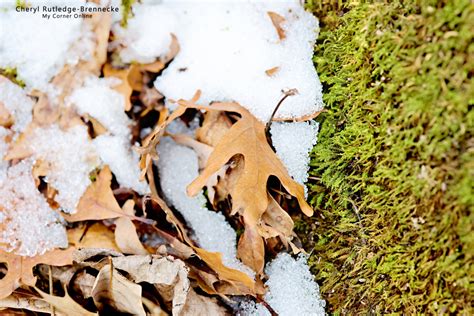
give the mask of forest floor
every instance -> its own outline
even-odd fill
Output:
[[[400,312],[411,314],[418,312],[434,314],[473,314],[473,231],[474,123],[474,40],[474,4],[470,1],[423,1],[404,1],[403,5],[398,1],[370,4],[319,5],[310,1],[308,7],[320,20],[321,32],[315,48],[314,62],[324,88],[325,112],[317,118],[321,125],[317,144],[313,150],[309,183],[310,201],[316,212],[312,219],[302,218],[296,222],[296,228],[311,256],[310,265],[321,287],[322,297],[328,301],[328,312],[336,314],[363,314]]]

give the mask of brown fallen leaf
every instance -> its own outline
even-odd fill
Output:
[[[189,147],[195,151],[198,156],[199,169],[203,169],[205,166],[209,157],[214,148],[204,143],[199,142],[191,137],[184,134],[168,134],[176,143]]]
[[[277,177],[288,193],[296,198],[303,213],[311,217],[314,212],[305,200],[303,186],[295,182],[288,174],[286,169],[267,141],[264,124],[256,119],[251,113],[236,103],[215,103],[210,106],[204,106],[198,105],[191,101],[181,100],[177,103],[184,107],[213,111],[226,111],[239,113],[241,117],[229,130],[216,146],[208,160],[207,166],[202,172],[188,187],[188,194],[194,196],[205,186],[209,178],[217,172],[235,156],[241,154],[244,158],[244,170],[230,191],[232,198],[232,214],[242,214],[246,229],[239,243],[239,255],[245,264],[252,267],[259,274],[263,273],[262,246],[263,241],[258,233],[257,227],[261,224],[262,216],[269,204],[267,192],[267,182],[271,175]]]
[[[284,210],[282,208],[270,194],[268,194],[269,204],[266,211],[262,214],[262,225],[258,226],[259,234],[265,238],[270,238],[279,236],[283,239],[289,238],[293,233],[294,222],[289,214]]]
[[[74,222],[88,220],[98,220],[114,218],[126,215],[119,206],[110,187],[112,178],[111,172],[108,166],[105,166],[100,172],[95,182],[91,183],[81,198],[78,204],[76,213],[72,214],[61,214],[68,222]]]
[[[210,315],[214,316],[218,316],[231,315],[223,307],[218,304],[216,299],[199,295],[191,288],[188,293],[187,299],[185,304],[182,310],[181,315],[205,316]]]
[[[166,126],[170,124],[174,120],[184,114],[186,107],[180,106],[169,115],[165,109],[161,114],[159,120],[154,129],[143,141],[142,146],[135,148],[140,155],[140,164],[141,174],[140,179],[143,180],[145,176],[150,169],[152,160],[158,160],[158,154],[156,148],[159,142],[165,131]],[[198,100],[200,96],[199,90],[193,97],[192,99],[194,102]]]
[[[146,316],[146,314],[141,300],[142,294],[142,288],[141,286],[130,281],[119,273],[113,266],[111,263],[102,268],[97,276],[92,292],[92,296],[95,304],[101,314],[119,313],[123,313],[140,316]]]
[[[91,116],[87,114],[86,113],[83,117],[85,120],[90,122],[92,126],[93,130],[93,137],[96,137],[104,134],[107,133],[107,130],[98,120]]]
[[[45,313],[50,313],[51,311],[50,304],[45,301],[45,300],[34,297],[27,295],[13,294],[5,298],[0,299],[0,311],[7,308],[26,310],[34,312]]]
[[[283,17],[277,13],[270,11],[267,12],[278,34],[279,39],[282,40],[286,38],[285,32],[282,26],[282,24],[286,21],[284,17]]]
[[[91,226],[83,225],[79,227],[68,229],[67,232],[69,244],[73,246],[78,249],[83,248],[94,248],[111,249],[116,251],[120,251],[114,239],[114,233],[106,226],[99,222],[95,222]]]
[[[168,312],[167,314],[159,305],[148,299],[144,297],[142,297],[142,301],[146,308],[147,308],[149,316],[168,316]]]
[[[232,125],[232,123],[228,116],[221,112],[215,111],[208,111],[204,113],[204,118],[202,124],[202,126],[197,129],[195,134],[197,140],[213,147],[217,145],[217,144],[230,128]]]
[[[128,111],[131,109],[132,105],[130,100],[133,90],[129,80],[129,76],[139,76],[141,79],[141,74],[137,68],[132,66],[125,69],[119,69],[115,68],[110,64],[105,64],[103,68],[104,77],[113,77],[117,78],[121,80],[120,84],[113,87],[113,89],[120,93],[124,98],[125,102],[125,106],[124,111]],[[138,81],[137,79],[133,78],[134,82]]]
[[[94,316],[99,314],[88,311],[70,297],[67,291],[67,287],[64,288],[65,293],[64,297],[55,296],[46,293],[37,288],[34,289],[40,294],[44,301],[48,302],[50,304],[54,307],[56,311],[62,314],[70,316]]]
[[[278,67],[274,67],[269,69],[265,71],[266,75],[270,77],[277,73],[279,71],[280,67],[276,66]]]
[[[115,224],[116,226],[114,234],[116,243],[122,252],[126,254],[145,255],[150,254],[141,243],[137,233],[136,228],[131,219],[128,217],[123,216],[115,220]],[[128,215],[132,217],[134,216],[134,204],[135,204],[133,200],[128,200],[122,208],[123,212]]]
[[[181,240],[183,240],[191,247],[198,257],[208,265],[215,273],[215,278],[202,278],[199,284],[203,290],[210,294],[251,295],[255,295],[257,291],[254,280],[250,278],[247,274],[238,270],[226,267],[222,261],[222,253],[211,252],[195,246],[188,236],[185,229],[163,200],[157,196],[153,196],[149,198],[157,203],[166,214],[166,218],[168,222],[174,225],[178,232]],[[194,271],[197,273],[200,271]]]
[[[39,264],[47,264],[53,266],[63,266],[72,264],[72,256],[75,250],[73,247],[63,250],[56,249],[49,251],[44,254],[31,257],[26,257],[17,255],[0,250],[0,262],[6,263],[8,270],[5,276],[0,281],[0,299],[7,297],[17,288],[21,285],[34,286],[36,282],[36,278],[33,273],[33,268]]]
[[[188,296],[190,285],[187,275],[188,271],[183,261],[169,257],[160,257],[156,255],[149,255],[145,256],[131,256],[114,258],[112,259],[114,267],[128,273],[129,277],[136,283],[146,282],[155,286],[163,300],[170,305],[173,315],[180,315]]]
[[[13,117],[6,107],[3,102],[0,102],[0,126],[4,126],[2,127],[8,128],[14,124],[14,119]],[[0,81],[5,77],[0,76]]]
[[[88,273],[87,269],[83,269],[75,275],[74,278],[71,283],[70,286],[75,292],[79,294],[85,299],[91,298],[92,296],[92,291],[95,280],[96,277],[89,273]]]

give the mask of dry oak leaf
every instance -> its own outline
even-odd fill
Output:
[[[47,302],[52,305],[55,309],[55,315],[80,316],[94,316],[98,314],[91,312],[84,308],[70,297],[67,291],[67,287],[65,287],[65,296],[63,297],[51,295],[44,292],[37,288],[35,288],[38,293],[42,296],[43,300]]]
[[[78,227],[72,228],[67,230],[69,244],[73,246],[78,249],[87,248],[92,248],[111,249],[117,251],[122,251],[117,245],[115,241],[115,237],[114,233],[106,226],[100,222],[96,222],[90,226],[85,225]]]
[[[39,264],[46,264],[54,266],[63,266],[73,264],[72,256],[75,249],[72,247],[65,250],[54,249],[43,254],[32,257],[21,256],[0,250],[0,262],[6,263],[8,270],[5,276],[0,281],[0,300],[10,295],[18,287],[23,284],[30,286],[34,286],[36,282],[36,278],[33,274],[33,268]]]
[[[132,105],[130,100],[133,90],[141,91],[141,87],[139,83],[142,77],[138,67],[132,65],[128,68],[122,69],[113,68],[111,64],[105,64],[103,68],[103,72],[105,77],[113,77],[117,78],[121,80],[120,84],[113,87],[113,89],[120,93],[124,97],[125,103],[125,111],[129,111],[131,109]],[[132,83],[135,86],[132,89]]]
[[[187,297],[186,303],[182,311],[181,315],[205,316],[210,315],[214,316],[218,316],[231,315],[223,307],[218,304],[216,298],[212,298],[200,295],[198,295],[191,287]]]
[[[190,283],[188,277],[188,270],[183,261],[169,257],[160,257],[156,255],[147,255],[145,256],[130,256],[113,258],[112,261],[115,268],[127,272],[129,277],[136,283],[146,282],[154,285],[160,294],[165,303],[169,305],[172,310],[172,315],[180,315],[186,301],[190,287]]]
[[[77,212],[73,214],[61,214],[68,222],[74,222],[88,220],[99,220],[115,218],[127,215],[120,207],[114,195],[110,186],[111,185],[112,175],[108,166],[105,166],[100,172],[95,182],[89,185],[79,202],[77,208]]]
[[[198,105],[191,101],[181,100],[177,103],[184,107],[212,111],[225,111],[238,113],[242,116],[221,139],[208,159],[206,167],[198,177],[188,186],[187,191],[189,195],[194,196],[205,186],[209,178],[236,155],[242,155],[244,159],[244,169],[234,186],[230,191],[232,198],[232,214],[240,213],[243,217],[246,229],[239,243],[239,256],[245,264],[251,267],[259,274],[263,273],[263,267],[264,263],[262,249],[263,241],[257,232],[257,228],[262,222],[262,216],[265,212],[270,202],[267,193],[267,182],[271,175],[277,177],[288,193],[296,198],[303,213],[309,216],[313,215],[313,209],[305,202],[304,188],[290,177],[285,167],[267,142],[264,124],[258,120],[248,111],[237,103],[233,102],[225,103],[215,103],[210,106]],[[254,251],[249,257],[249,251]],[[245,254],[241,253],[245,248]]]
[[[146,314],[141,300],[142,294],[142,288],[141,286],[130,281],[119,273],[113,266],[111,263],[102,268],[97,276],[92,292],[92,296],[95,304],[99,311],[104,314],[114,313],[123,313],[131,315],[146,316]]]
[[[3,299],[0,299],[0,311],[1,311],[7,308],[16,309],[28,310],[28,311],[44,313],[50,313],[51,309],[50,304],[43,300],[32,296],[28,293],[29,294],[13,294]]]
[[[158,154],[156,148],[161,138],[165,132],[165,128],[174,120],[183,115],[186,110],[186,107],[180,106],[170,114],[168,114],[167,110],[163,110],[160,114],[160,117],[154,129],[143,141],[142,146],[135,148],[140,155],[140,167],[141,171],[140,180],[144,179],[147,173],[151,176],[150,172],[151,170],[151,162],[158,159]],[[200,92],[198,91],[190,101],[195,102],[200,98]]]
[[[256,288],[255,281],[249,277],[245,272],[230,268],[224,265],[222,261],[222,254],[217,252],[211,252],[195,246],[186,233],[186,230],[180,222],[175,216],[163,200],[157,196],[152,196],[151,199],[157,203],[166,214],[166,220],[175,226],[178,232],[179,238],[184,241],[192,248],[196,255],[210,267],[215,274],[205,273],[203,274],[198,271],[193,271],[200,276],[197,281],[200,287],[209,294],[250,295],[255,295],[258,289]],[[212,277],[201,277],[206,274]]]
[[[132,221],[129,217],[123,216],[115,220],[115,225],[116,225],[114,234],[115,236],[115,242],[123,253],[127,254],[144,255],[148,255],[149,253],[142,244],[137,233],[136,228]],[[122,208],[123,212],[131,217],[135,216],[134,209],[135,202],[131,199],[126,201]]]

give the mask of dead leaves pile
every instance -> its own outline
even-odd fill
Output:
[[[199,91],[192,100],[178,100],[176,109],[170,114],[164,106],[161,95],[149,85],[178,51],[179,46],[174,35],[169,56],[148,65],[112,65],[107,54],[111,19],[107,14],[91,21],[98,42],[91,61],[77,63],[76,68],[67,67],[51,81],[62,91],[58,104],[52,105],[44,94],[39,93],[32,124],[11,147],[7,158],[13,162],[29,155],[24,145],[32,128],[56,122],[65,127],[75,124],[89,124],[91,136],[103,134],[105,128],[97,121],[66,110],[62,103],[73,88],[81,85],[85,77],[92,74],[119,78],[122,82],[114,88],[126,99],[125,111],[135,121],[134,140],[142,144],[136,149],[140,156],[142,179],[148,182],[152,194],[144,196],[118,186],[107,166],[96,172],[94,180],[82,197],[74,214],[61,214],[67,222],[69,248],[64,250],[56,249],[34,257],[21,257],[12,253],[0,252],[0,308],[5,312],[21,309],[37,313],[53,313],[59,315],[90,315],[116,313],[138,315],[225,315],[230,313],[237,304],[233,296],[243,296],[261,301],[265,290],[263,283],[265,276],[263,271],[266,260],[282,250],[301,252],[289,212],[296,211],[311,216],[313,212],[305,200],[303,187],[292,179],[268,142],[265,125],[237,103],[214,103],[208,106],[199,105]],[[223,265],[221,253],[212,253],[201,248],[189,236],[188,227],[160,196],[160,189],[156,182],[158,175],[153,162],[160,158],[156,147],[163,136],[171,136],[176,142],[194,149],[199,156],[200,174],[187,188],[188,195],[195,195],[205,188],[209,203],[216,211],[223,212],[229,221],[241,233],[238,243],[238,257],[255,272],[255,278]],[[186,123],[196,117],[202,122],[193,137],[167,134],[166,128],[174,119]],[[282,17],[272,12],[268,12],[281,41],[285,39]],[[54,208],[54,189],[43,183],[42,191]],[[12,123],[8,113],[1,113],[2,125]],[[151,132],[142,139],[139,135],[144,128],[151,128]],[[269,74],[279,71],[277,66]]]

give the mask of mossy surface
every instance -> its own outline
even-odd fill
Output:
[[[320,20],[321,31],[315,50],[315,64],[324,88],[324,99],[327,111],[317,118],[321,125],[318,142],[312,153],[309,187],[309,198],[317,213],[310,219],[301,218],[296,222],[296,229],[310,253],[310,266],[328,303],[328,312],[336,314],[380,314],[384,313],[425,314],[474,314],[472,303],[474,295],[473,277],[474,165],[474,82],[474,3],[461,1],[452,1],[391,1],[368,4],[307,4]]]
[[[128,20],[132,15],[132,7],[136,0],[121,0],[122,17],[121,22],[121,26],[126,28],[128,25]]]

